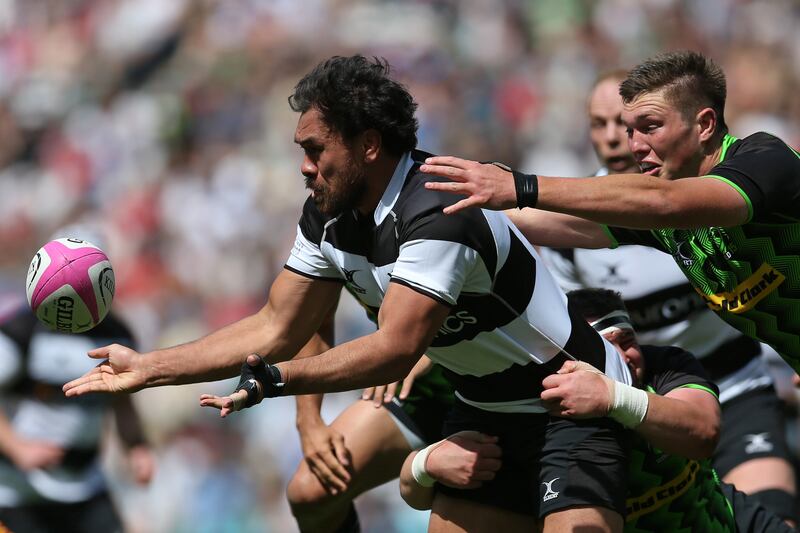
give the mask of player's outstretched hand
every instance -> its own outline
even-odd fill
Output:
[[[566,361],[556,373],[545,378],[542,382],[544,389],[540,396],[549,413],[555,416],[577,419],[602,417],[607,415],[613,402],[614,382],[590,364],[580,361]]]
[[[420,169],[422,173],[429,174],[449,179],[451,182],[428,182],[424,185],[428,189],[449,192],[466,196],[467,197],[444,209],[445,214],[452,214],[468,207],[477,207],[494,210],[503,210],[517,207],[517,198],[514,180],[511,172],[505,170],[494,164],[488,163],[481,163],[450,156],[435,156],[427,159]]]
[[[252,372],[258,365],[263,365],[263,362],[259,356],[252,354],[246,358],[246,362],[242,366],[241,381],[234,392],[226,396],[219,396],[207,394],[202,394],[200,398],[200,405],[204,407],[212,407],[220,410],[220,416],[223,418],[234,412],[239,411],[247,407],[248,392],[242,385],[247,383],[249,388],[252,388],[256,397],[254,403],[260,402],[262,398],[262,385],[254,376]]]
[[[200,405],[204,407],[212,407],[220,410],[220,416],[223,418],[234,412],[242,410],[247,398],[247,391],[240,390],[225,396],[219,396],[207,394],[200,395]]]
[[[475,431],[461,431],[450,436],[436,445],[429,454],[426,461],[426,470],[436,481],[453,488],[470,489],[480,487],[484,481],[494,479],[496,472],[501,468],[502,449],[497,445],[498,438]]]
[[[128,393],[135,392],[143,388],[146,383],[146,377],[139,352],[118,344],[111,344],[88,352],[89,358],[106,359],[84,375],[64,385],[62,389],[67,397],[77,396],[92,392],[117,393]]]

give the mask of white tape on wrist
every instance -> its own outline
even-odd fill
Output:
[[[646,415],[649,403],[649,399],[647,393],[640,389],[618,382],[614,382],[614,395],[612,405],[608,416],[628,428],[634,428],[641,424]]]
[[[436,447],[436,443],[420,450],[416,455],[412,461],[411,469],[412,475],[415,480],[420,486],[427,487],[432,487],[435,483],[435,479],[429,475],[426,469],[426,464],[427,458],[431,451]]]

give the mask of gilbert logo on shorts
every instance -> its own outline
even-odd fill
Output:
[[[548,482],[541,483],[547,488],[543,497],[543,503],[559,496],[559,492],[553,490],[552,486],[554,482],[560,478],[557,477]]]
[[[733,291],[709,295],[701,294],[709,308],[715,311],[737,313],[743,313],[753,308],[756,304],[779,286],[785,280],[785,276],[776,270],[767,263],[763,263],[757,271],[742,282]]]

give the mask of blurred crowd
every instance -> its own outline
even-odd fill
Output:
[[[765,129],[800,147],[800,4],[791,0],[425,0],[389,1],[367,0],[0,0],[0,306],[22,299],[25,270],[34,252],[64,224],[87,220],[102,227],[118,281],[114,309],[127,319],[145,350],[189,340],[257,309],[265,302],[268,287],[288,255],[305,192],[299,168],[302,153],[292,142],[297,117],[286,104],[295,82],[317,62],[329,56],[359,53],[386,57],[419,102],[420,146],[428,151],[499,160],[543,174],[590,175],[596,170],[584,109],[586,94],[599,72],[629,66],[660,51],[692,47],[720,62],[728,76],[727,123],[737,137]],[[158,453],[158,474],[147,490],[130,485],[112,447],[105,459],[114,480],[114,494],[131,532],[279,532],[295,530],[282,490],[300,458],[292,399],[279,399],[224,420],[198,407],[199,392],[228,392],[231,382],[145,391],[134,396]],[[403,505],[393,484],[363,498],[358,504],[365,530],[402,533],[420,530],[426,519]],[[343,341],[369,330],[359,308],[347,300],[338,313],[337,337]],[[355,396],[339,393],[326,400],[325,415],[329,420]]]

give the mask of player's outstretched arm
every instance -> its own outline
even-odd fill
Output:
[[[735,226],[745,222],[748,215],[747,202],[734,187],[720,180],[693,177],[671,180],[640,174],[618,174],[582,179],[530,175],[525,187],[516,186],[513,173],[492,164],[485,164],[448,156],[429,157],[421,168],[421,172],[447,178],[450,182],[426,182],[426,188],[467,196],[462,200],[444,210],[449,214],[473,206],[497,210],[510,209],[519,205],[518,189],[528,190],[523,206],[581,217],[602,224],[641,229],[670,228],[690,228],[710,226]]]
[[[288,361],[260,368],[258,358],[247,358],[254,364],[253,371],[263,376],[255,380],[264,385],[258,388],[257,394],[246,384],[250,381],[246,377],[239,385],[251,391],[251,396],[241,391],[225,397],[203,395],[201,405],[218,408],[226,413],[257,403],[263,395],[269,396],[354,390],[375,384],[396,381],[407,375],[427,349],[451,309],[434,299],[398,283],[391,283],[380,310],[379,319],[380,328],[374,333],[337,346],[318,356]],[[243,367],[245,374],[251,370]]]
[[[413,508],[422,510],[431,508],[434,494],[433,484],[438,482],[454,488],[471,489],[479,487],[486,481],[493,479],[501,465],[502,455],[501,449],[497,444],[498,438],[474,431],[461,431],[422,450],[412,452],[405,460],[400,475],[400,489],[402,498]]]
[[[236,375],[247,355],[257,353],[272,361],[286,360],[296,354],[317,328],[337,300],[342,285],[331,281],[313,280],[284,269],[272,285],[268,302],[260,311],[195,341],[173,347],[142,354],[118,345],[102,347],[89,353],[90,357],[105,359],[100,365],[82,377],[68,383],[63,387],[67,397],[93,392],[132,392],[148,387],[218,380]]]
[[[719,437],[720,423],[720,410],[717,398],[710,392],[704,389],[686,388],[676,388],[664,396],[639,391],[648,397],[642,416],[628,425],[656,447],[666,452],[689,458],[706,458],[713,454]],[[567,361],[557,373],[545,378],[541,397],[551,415],[577,419],[611,416],[620,420],[631,420],[630,416],[621,417],[611,411],[621,404],[615,401],[615,396],[619,396],[626,385],[618,384],[587,363],[576,361]]]

